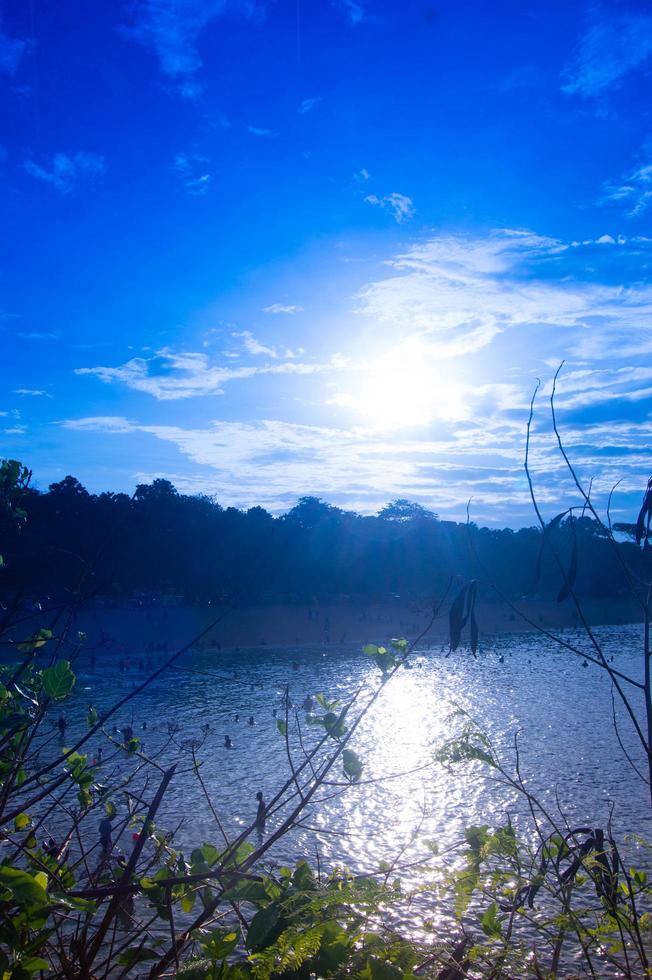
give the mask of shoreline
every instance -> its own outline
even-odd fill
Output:
[[[313,603],[309,605],[269,604],[234,607],[194,648],[202,651],[247,648],[321,646],[325,649],[354,644],[385,643],[393,638],[405,637],[410,642],[421,633],[430,619],[431,612],[427,603],[371,603],[359,606],[334,602]],[[134,652],[166,648],[171,651],[205,630],[220,614],[220,607],[170,606],[153,605],[140,607],[96,607],[79,610],[75,616],[75,628],[88,633],[89,649],[101,644]],[[476,611],[480,641],[496,634],[582,628],[578,614],[571,604],[537,600],[519,600],[512,609],[504,603],[479,602]],[[613,601],[589,599],[582,605],[590,626],[608,625],[618,626],[642,621],[641,609],[633,599]],[[435,642],[446,642],[448,635],[448,603],[427,634]],[[464,628],[463,644],[469,631]]]

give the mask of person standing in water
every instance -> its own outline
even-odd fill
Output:
[[[113,847],[112,836],[112,826],[110,817],[106,817],[101,820],[99,827],[100,843],[102,851],[101,855],[102,860],[106,860],[110,855]]]
[[[258,791],[256,795],[256,799],[258,802],[257,812],[254,826],[260,831],[264,830],[266,819],[266,813],[267,809],[264,800],[262,791]]]
[[[65,734],[67,723],[65,716],[61,714],[58,719],[57,724],[58,729],[61,737],[64,738]]]

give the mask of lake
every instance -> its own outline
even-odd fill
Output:
[[[433,762],[433,754],[460,725],[449,717],[457,705],[468,711],[495,743],[508,767],[514,763],[513,738],[518,733],[521,768],[530,789],[555,813],[558,800],[570,825],[606,827],[611,812],[616,839],[635,833],[652,838],[651,810],[646,786],[630,769],[613,727],[610,683],[605,673],[535,633],[509,634],[486,638],[475,660],[466,648],[449,655],[441,644],[414,653],[412,670],[401,670],[384,688],[350,744],[364,761],[363,780],[344,792],[337,786],[327,788],[323,802],[310,808],[308,823],[275,844],[268,857],[276,863],[292,863],[301,856],[326,868],[343,862],[357,872],[374,872],[383,861],[391,861],[415,830],[418,837],[399,862],[409,883],[419,879],[413,863],[428,854],[423,840],[436,840],[441,851],[456,846],[469,824],[499,825],[509,815],[525,828],[525,802],[512,790],[497,786],[478,763],[452,774]],[[234,835],[254,820],[258,789],[269,800],[289,774],[284,741],[272,712],[284,717],[283,694],[286,683],[294,707],[319,691],[329,698],[344,700],[360,687],[365,697],[379,685],[379,672],[357,645],[349,648],[317,647],[198,651],[182,656],[179,668],[158,679],[114,719],[119,728],[130,723],[148,755],[164,751],[160,763],[177,760],[179,766],[157,823],[178,829],[175,842],[183,850],[204,842],[221,843],[219,833],[190,766],[189,740],[203,740],[202,726],[211,726],[199,754],[203,778],[228,835]],[[76,691],[67,711],[70,723],[66,744],[83,731],[88,703],[102,711],[144,677],[132,652],[130,670],[119,671],[117,655],[99,653],[93,670],[80,661]],[[605,651],[619,670],[640,677],[642,626],[601,627],[596,632]],[[630,725],[619,705],[616,711],[622,743],[639,766],[644,762]],[[564,631],[563,638],[590,653],[589,641],[580,631]],[[265,830],[271,834],[281,817],[272,815]],[[303,728],[307,743],[313,743],[316,730]],[[96,740],[88,751],[92,758],[101,742]],[[300,748],[293,734],[291,741],[300,761]],[[170,745],[169,726],[179,727]],[[224,748],[224,735],[231,737],[232,749]],[[333,779],[341,783],[341,766]]]

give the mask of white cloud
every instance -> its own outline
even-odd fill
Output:
[[[607,203],[625,206],[625,213],[630,217],[635,217],[646,211],[652,204],[652,164],[646,164],[628,173],[616,184],[607,183],[604,188],[604,194],[598,203],[603,204]]]
[[[571,245],[528,232],[509,230],[483,237],[441,236],[414,247],[387,263],[395,274],[368,284],[359,293],[358,312],[385,326],[389,337],[399,337],[403,343],[418,343],[434,357],[454,357],[482,350],[506,330],[531,330],[536,326],[576,328],[580,331],[617,330],[620,344],[636,339],[639,344],[652,337],[652,285],[612,286],[570,275],[563,263],[580,262],[587,249],[594,248],[596,243]],[[562,263],[561,271],[555,274],[554,263]],[[580,342],[578,332],[573,333],[572,343]],[[559,341],[564,352],[570,341]]]
[[[237,331],[232,333],[232,338],[241,338],[245,350],[250,354],[255,356],[260,355],[266,356],[276,360],[278,359],[291,360],[306,352],[300,347],[296,352],[286,347],[271,346],[261,343],[249,330]]]
[[[71,193],[79,182],[92,181],[104,174],[105,170],[105,164],[104,157],[94,153],[79,152],[70,156],[62,153],[55,154],[48,169],[28,159],[23,165],[25,171],[31,176],[37,179],[50,184],[60,193],[67,194]]]
[[[263,308],[263,312],[271,314],[295,314],[303,311],[303,307],[293,304],[287,304],[275,303]]]
[[[163,473],[142,476],[181,474],[187,489],[220,491],[220,498],[235,505],[261,503],[277,511],[306,491],[343,505],[372,512],[393,496],[411,496],[447,516],[463,518],[467,498],[473,494],[473,519],[515,524],[532,522],[522,465],[525,421],[536,377],[544,379],[535,419],[532,453],[542,503],[551,517],[572,499],[573,489],[555,452],[548,415],[551,374],[565,357],[556,400],[563,433],[584,475],[595,476],[596,503],[621,476],[632,507],[646,481],[652,435],[652,286],[646,283],[652,240],[604,233],[583,241],[567,242],[522,230],[500,230],[484,235],[439,234],[412,246],[380,266],[376,275],[359,289],[347,320],[345,356],[324,357],[314,363],[283,345],[284,336],[257,335],[224,324],[220,334],[231,333],[240,360],[164,350],[115,366],[80,369],[82,373],[166,400],[221,393],[229,384],[265,376],[266,415],[282,416],[198,425],[180,403],[175,409],[175,424],[143,424],[118,417],[67,420],[66,429],[157,438]],[[294,425],[293,392],[286,375],[320,375],[320,384],[301,385],[301,418],[312,424]],[[228,403],[228,414],[248,411],[248,389]],[[322,311],[318,325],[328,337],[328,319]]]
[[[625,75],[644,64],[652,54],[652,15],[631,11],[609,15],[605,14],[602,20],[589,28],[581,39],[574,63],[566,71],[567,82],[561,87],[565,92],[579,95],[585,98],[599,95],[611,86],[621,83]]]
[[[65,429],[77,432],[149,436],[173,447],[195,467],[177,476],[169,470],[133,474],[138,482],[165,475],[187,492],[213,492],[218,485],[220,502],[240,507],[261,504],[276,512],[287,509],[302,493],[314,493],[335,503],[364,512],[376,512],[387,500],[408,496],[454,519],[465,519],[467,501],[472,494],[472,518],[501,523],[534,523],[528,489],[522,472],[524,420],[476,419],[442,428],[437,438],[382,437],[376,430],[296,424],[268,419],[249,422],[216,421],[202,428],[145,424],[111,416],[70,419],[60,423]],[[568,445],[574,448],[580,470],[600,474],[594,485],[596,505],[604,501],[617,475],[624,478],[623,487],[637,497],[646,480],[649,460],[639,447],[652,439],[652,422],[564,429]],[[551,516],[567,503],[572,487],[564,467],[550,449],[550,439],[536,425],[531,454],[540,503]],[[170,457],[172,468],[180,464]]]
[[[266,138],[275,137],[279,134],[267,128],[262,128],[250,125],[247,128],[249,133],[258,137],[262,137]]]
[[[354,180],[359,183],[365,183],[369,180],[371,176],[369,172],[366,168],[363,168],[354,174]]]
[[[311,98],[307,98],[302,101],[297,111],[301,114],[304,115],[308,113],[318,105],[322,101],[321,97],[315,97]]]
[[[13,393],[22,396],[44,397],[51,398],[52,396],[46,391],[41,389],[19,388],[13,390]]]
[[[118,417],[65,420],[61,424],[68,430],[114,434],[145,434],[172,445],[198,467],[206,469],[192,480],[195,491],[219,485],[221,501],[238,505],[264,504],[274,510],[285,509],[302,493],[313,493],[367,511],[373,511],[389,499],[405,495],[445,509],[458,505],[463,513],[469,488],[463,489],[463,472],[454,461],[439,463],[441,478],[435,480],[422,474],[421,468],[440,456],[445,444],[436,441],[382,440],[377,432],[288,423],[275,420],[248,422],[215,422],[203,429],[164,425],[143,425]],[[500,470],[507,483],[515,460],[504,460]]]
[[[195,154],[178,153],[175,158],[174,168],[178,175],[184,189],[191,196],[204,196],[209,190],[212,180],[212,174],[208,171],[206,165],[211,162],[207,157]]]
[[[122,34],[156,53],[162,74],[176,83],[182,96],[193,99],[199,97],[204,90],[197,76],[203,65],[197,46],[199,36],[215,20],[226,15],[236,15],[250,19],[260,17],[264,8],[255,0],[134,0],[130,7],[134,23],[120,28]]]
[[[340,366],[336,359],[323,363],[312,362],[304,363],[293,360],[294,354],[286,350],[279,354],[274,353],[274,357],[285,357],[289,359],[269,364],[235,367],[211,364],[208,354],[192,352],[184,353],[165,348],[158,351],[150,358],[136,357],[117,367],[100,366],[89,368],[76,368],[75,374],[93,376],[107,384],[121,384],[131,389],[149,394],[159,400],[177,400],[200,396],[223,394],[225,385],[230,382],[267,374],[287,374],[306,375],[327,371],[339,370]],[[253,337],[245,332],[253,346],[260,347]],[[260,348],[257,353],[269,352],[270,348]]]
[[[415,211],[412,199],[405,195],[395,192],[393,192],[381,198],[376,195],[368,195],[364,198],[365,202],[372,204],[381,208],[390,210],[394,218],[397,223],[403,223],[414,217]]]

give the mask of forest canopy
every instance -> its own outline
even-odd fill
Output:
[[[89,493],[74,476],[67,476],[43,493],[29,486],[20,494],[25,520],[17,521],[0,512],[3,564],[0,574],[2,592],[75,591],[81,578],[88,593],[120,597],[149,593],[169,593],[193,601],[237,598],[249,601],[300,600],[314,596],[379,599],[393,595],[408,599],[441,595],[455,577],[498,583],[502,592],[510,597],[554,598],[559,591],[560,571],[546,548],[541,559],[541,528],[493,529],[443,520],[418,503],[400,499],[387,504],[376,516],[364,516],[337,508],[314,496],[302,496],[287,513],[275,517],[258,505],[245,511],[223,506],[208,496],[182,494],[165,478],[138,486],[133,496],[114,492]],[[549,527],[562,554],[578,553],[577,590],[579,595],[601,597],[615,596],[625,589],[620,558],[641,571],[650,558],[625,539],[614,548],[604,529],[579,510]],[[628,525],[620,526],[627,538]]]

